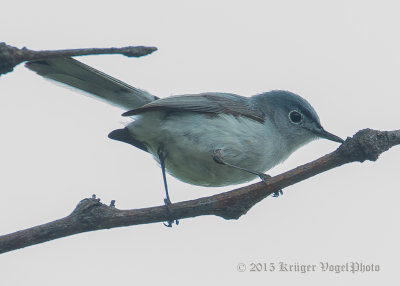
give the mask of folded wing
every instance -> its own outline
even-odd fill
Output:
[[[147,111],[158,110],[173,111],[180,112],[178,111],[195,112],[213,114],[230,114],[239,117],[246,117],[260,122],[264,122],[265,117],[264,113],[255,106],[253,106],[248,98],[233,94],[227,93],[201,93],[203,94],[173,96],[166,98],[156,100],[143,106],[124,113],[123,116],[133,116]]]

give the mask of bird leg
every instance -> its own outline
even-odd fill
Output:
[[[256,175],[264,182],[266,183],[271,177],[272,176],[263,173],[248,169],[230,164],[225,161],[222,155],[222,150],[220,149],[216,149],[218,150],[215,150],[213,155],[213,159],[216,163],[220,164],[237,169]],[[282,190],[280,190],[273,192],[271,195],[274,197],[278,197],[278,196],[283,194]]]
[[[166,155],[165,150],[164,152],[160,146],[157,151],[157,152],[160,162],[162,173],[164,185],[166,196],[165,200],[164,198],[164,203],[166,207],[168,212],[171,213],[171,207],[170,209],[171,203],[171,201],[169,196],[167,182],[166,178],[165,163]],[[172,225],[174,222],[173,218],[171,221],[171,219],[164,223],[164,225],[168,227],[172,227]],[[176,225],[180,224],[178,220],[175,220]]]

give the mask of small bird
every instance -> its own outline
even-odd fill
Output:
[[[324,129],[315,110],[305,99],[289,91],[275,90],[247,97],[229,93],[206,92],[208,93],[178,95],[160,99],[143,90],[133,87],[72,58],[55,58],[44,60],[26,62],[26,67],[45,77],[79,89],[126,110],[122,115],[134,119],[125,128],[114,130],[107,137],[127,143],[151,154],[161,167],[166,195],[165,204],[167,208],[171,203],[167,186],[165,171],[183,182],[195,185],[213,187],[233,185],[250,181],[258,177],[265,181],[270,177],[264,173],[284,160],[297,149],[315,139],[322,138],[342,143],[342,139]]]

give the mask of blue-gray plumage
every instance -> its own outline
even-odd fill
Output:
[[[132,137],[146,145],[148,151],[158,160],[157,151],[161,145],[166,155],[166,167],[170,174],[187,183],[204,186],[223,186],[242,183],[256,178],[258,173],[263,173],[285,159],[296,149],[314,139],[322,137],[341,142],[341,139],[324,131],[321,126],[318,116],[315,111],[308,102],[299,96],[287,91],[271,91],[248,98],[232,94],[220,93],[206,93],[195,95],[180,95],[157,100],[122,114],[126,116],[131,116],[135,120],[128,125],[126,130]],[[226,163],[245,169],[255,171],[252,173],[215,163],[214,156],[217,149]],[[291,119],[296,120],[297,114],[299,122],[295,122]]]
[[[208,93],[173,96],[161,99],[146,92],[126,84],[71,58],[57,58],[47,60],[28,62],[26,66],[43,76],[82,90],[127,110],[123,115],[132,117],[132,122],[122,129],[115,130],[109,134],[110,138],[128,143],[149,153],[173,176],[187,183],[204,186],[225,186],[246,182],[259,176],[263,178],[262,174],[286,158],[299,147],[319,137],[338,142],[344,142],[340,138],[324,130],[314,109],[305,99],[291,92],[278,90],[247,97],[226,93]]]

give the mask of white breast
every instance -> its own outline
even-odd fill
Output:
[[[223,114],[213,116],[196,113],[171,113],[152,111],[140,115],[127,127],[136,139],[145,143],[153,157],[158,161],[157,151],[160,145],[167,154],[166,167],[169,173],[182,181],[196,185],[207,186],[222,186],[242,183],[254,179],[255,175],[216,163],[213,159],[214,150],[220,149],[225,161],[231,164],[260,172],[265,172],[286,158],[290,154],[275,127],[268,121],[262,123],[246,118]]]

